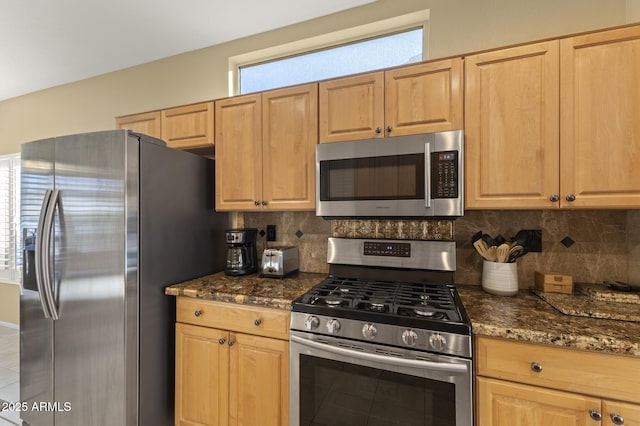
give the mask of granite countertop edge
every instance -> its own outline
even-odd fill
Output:
[[[474,336],[480,336],[500,338],[528,343],[535,343],[616,355],[626,355],[640,358],[640,323],[620,320],[568,315],[564,314],[528,290],[522,289],[513,297],[492,295],[485,292],[478,285],[457,285],[458,292],[472,324],[472,332]]]
[[[178,297],[187,297],[231,303],[258,306],[275,309],[290,310],[292,302],[298,297],[326,278],[326,274],[317,273],[297,272],[283,278],[268,278],[253,274],[241,276],[227,276],[223,271],[213,274],[178,283],[165,288],[165,294]]]
[[[541,299],[527,290],[521,290],[515,297],[497,296],[486,293],[477,285],[458,284],[457,289],[466,311],[471,321],[473,335],[490,337],[612,354],[640,357],[640,323],[616,320],[572,316],[563,314]],[[187,297],[288,310],[295,299],[323,280],[327,274],[299,272],[282,279],[263,278],[256,274],[235,277],[220,272],[169,286],[165,290],[166,295]]]

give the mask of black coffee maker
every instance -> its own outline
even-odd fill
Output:
[[[228,275],[245,275],[255,273],[258,269],[258,265],[256,243],[258,230],[254,228],[241,228],[239,229],[229,229],[225,231],[225,236],[228,247],[227,252],[227,257],[226,266],[224,272]]]

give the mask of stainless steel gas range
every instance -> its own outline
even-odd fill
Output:
[[[469,426],[473,424],[472,401],[472,370],[471,325],[454,286],[456,262],[454,242],[377,240],[330,238],[328,251],[329,277],[296,300],[292,304],[290,343],[290,421],[292,426],[305,425],[347,426],[368,425],[444,425]]]

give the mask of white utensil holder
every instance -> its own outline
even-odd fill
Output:
[[[518,283],[517,264],[514,262],[510,263],[492,262],[484,260],[483,264],[482,287],[486,292],[497,295],[506,296],[512,296],[518,293]]]

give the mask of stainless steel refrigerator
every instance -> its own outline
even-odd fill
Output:
[[[23,241],[23,292],[20,302],[20,394],[23,422],[31,426],[153,426],[173,424],[175,300],[163,294],[167,285],[222,270],[226,256],[224,231],[228,226],[228,215],[214,212],[213,161],[188,153],[166,148],[162,141],[125,130],[114,130],[46,139],[22,145],[21,174],[21,226]]]

